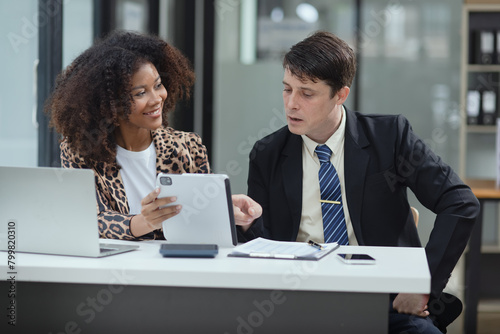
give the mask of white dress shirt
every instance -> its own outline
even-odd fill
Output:
[[[297,241],[304,242],[311,240],[320,243],[324,243],[323,220],[320,199],[320,190],[318,173],[320,168],[320,163],[315,151],[316,146],[321,144],[315,142],[305,135],[302,135],[303,143],[302,147],[303,183],[302,212]],[[352,226],[347,204],[345,190],[344,165],[344,145],[346,117],[344,108],[342,106],[342,118],[340,126],[332,136],[325,143],[332,152],[331,161],[337,172],[340,181],[343,207],[349,242],[349,245],[358,245]]]

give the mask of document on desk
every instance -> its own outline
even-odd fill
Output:
[[[233,257],[265,258],[272,259],[310,260],[318,260],[330,253],[339,247],[338,243],[318,244],[311,241],[309,243],[303,242],[298,242],[276,241],[260,237],[234,248],[232,252],[227,255]]]

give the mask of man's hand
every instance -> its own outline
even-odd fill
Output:
[[[399,313],[410,314],[415,315],[420,317],[424,317],[429,316],[428,306],[429,296],[428,294],[411,294],[399,293],[393,302],[393,308]]]
[[[252,199],[246,195],[240,194],[236,195],[232,195],[233,208],[235,219],[235,223],[243,228],[243,231],[247,231],[252,224],[255,219],[259,218],[262,214],[262,207],[256,202]]]

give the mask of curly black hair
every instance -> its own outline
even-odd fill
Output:
[[[180,100],[189,98],[195,78],[190,62],[180,51],[157,36],[124,31],[114,31],[79,55],[57,78],[55,88],[45,105],[45,111],[51,118],[51,124],[74,151],[84,158],[87,163],[114,163],[116,156],[116,142],[114,133],[120,119],[127,119],[130,114],[133,101],[130,88],[132,76],[139,67],[145,63],[151,63],[155,66],[168,93],[162,112],[163,126],[168,126],[168,113],[175,108],[176,103]]]

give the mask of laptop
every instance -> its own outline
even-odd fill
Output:
[[[88,169],[71,169],[40,167],[0,167],[0,250],[13,250],[21,252],[92,257],[101,257],[130,251],[140,247],[135,245],[106,244],[99,239],[96,202],[96,194],[93,171]]]
[[[221,247],[232,247],[237,245],[237,235],[232,202],[230,183],[228,176],[224,174],[198,174],[194,173],[176,174],[166,174],[160,173],[157,177],[156,185],[161,188],[158,197],[177,196],[177,201],[168,205],[183,205],[180,213],[164,221],[162,225],[163,233],[167,243],[186,244],[215,244]]]

